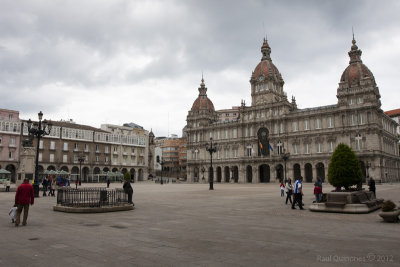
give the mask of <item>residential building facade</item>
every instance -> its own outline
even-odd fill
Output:
[[[262,45],[261,50],[262,57],[252,73],[250,80],[251,102],[250,107],[242,100],[237,119],[222,121],[212,102],[207,96],[207,90],[203,78],[199,89],[199,94],[187,116],[187,124],[185,129],[187,136],[187,174],[189,182],[202,181],[200,171],[204,168],[208,178],[212,171],[215,182],[264,183],[282,181],[285,177],[285,165],[287,178],[296,178],[303,176],[306,182],[311,182],[319,177],[324,181],[327,177],[327,171],[332,153],[340,142],[350,146],[359,158],[364,177],[369,176],[379,181],[390,181],[399,180],[399,152],[396,148],[397,144],[396,128],[398,124],[382,111],[379,90],[372,72],[362,63],[360,50],[353,39],[349,54],[350,62],[341,75],[336,95],[338,100],[336,104],[312,108],[299,109],[293,96],[290,102],[283,88],[285,82],[270,56],[272,50],[265,39]],[[210,167],[210,153],[205,149],[211,138],[218,149],[213,155],[213,168]]]
[[[19,112],[17,111],[5,109],[0,109],[0,169],[7,169],[10,173],[11,182],[15,183],[16,179],[16,171],[18,167],[20,148],[21,145],[20,140],[21,126],[21,122],[19,118]]]

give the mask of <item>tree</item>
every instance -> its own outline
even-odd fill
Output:
[[[362,173],[360,163],[352,149],[348,145],[341,143],[336,148],[331,158],[330,164],[328,170],[328,180],[330,184],[336,187],[345,187],[346,189],[350,186],[360,184],[362,181]]]
[[[124,175],[124,180],[130,180],[131,178],[131,176],[129,172],[126,172]]]

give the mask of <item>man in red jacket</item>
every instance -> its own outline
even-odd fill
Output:
[[[15,199],[15,203],[17,206],[17,210],[16,217],[15,226],[18,226],[20,222],[20,217],[22,210],[24,210],[23,223],[24,227],[26,225],[29,209],[29,204],[33,205],[34,203],[34,193],[33,186],[29,183],[29,179],[24,179],[23,183],[18,187],[16,192]]]

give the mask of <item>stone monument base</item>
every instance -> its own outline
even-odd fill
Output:
[[[309,206],[310,211],[325,212],[348,213],[358,214],[367,213],[380,209],[384,199],[376,199],[373,193],[363,190],[359,191],[349,192],[330,192],[323,195],[326,195],[322,198],[327,201],[319,203],[314,203]]]

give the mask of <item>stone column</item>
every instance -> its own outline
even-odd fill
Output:
[[[18,186],[22,183],[25,178],[28,178],[30,181],[33,180],[35,169],[35,158],[36,152],[34,147],[21,147],[20,159],[20,163],[18,169],[17,168],[16,186]]]

